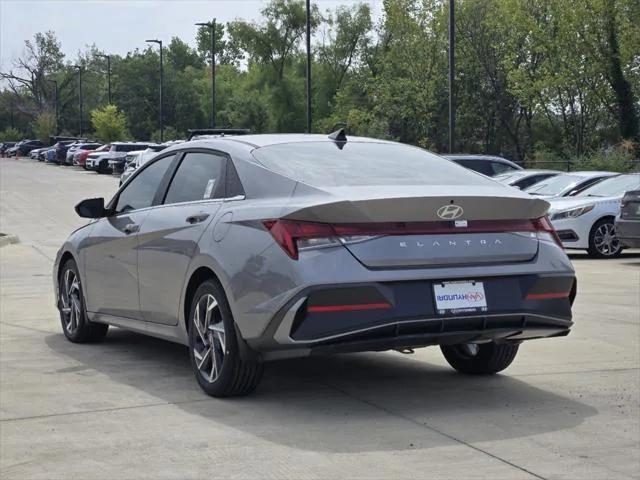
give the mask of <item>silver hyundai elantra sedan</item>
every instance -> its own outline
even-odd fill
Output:
[[[54,268],[54,286],[64,334],[72,342],[100,342],[113,325],[187,345],[196,380],[206,393],[216,396],[244,395],[256,389],[266,361],[318,354],[391,350],[409,352],[418,347],[439,345],[447,361],[459,372],[474,374],[498,373],[512,362],[523,340],[567,335],[572,325],[571,307],[577,290],[574,270],[546,216],[549,204],[421,149],[392,142],[347,136],[341,130],[331,135],[272,135],[212,136],[170,147],[138,169],[107,204],[101,198],[84,200],[75,207],[78,214],[93,220],[73,233],[58,252]]]

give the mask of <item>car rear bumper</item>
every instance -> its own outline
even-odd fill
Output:
[[[280,310],[260,337],[248,341],[249,345],[269,359],[318,353],[363,351],[473,342],[501,341],[517,342],[530,339],[567,335],[572,325],[571,305],[576,293],[575,275],[530,275],[482,278],[487,300],[487,310],[480,312],[441,314],[436,310],[433,286],[442,282],[430,280],[373,283],[350,285],[320,285],[308,288],[298,293]],[[358,309],[369,304],[372,308]]]
[[[615,224],[616,234],[624,246],[631,248],[640,248],[640,220],[633,220],[617,218]]]

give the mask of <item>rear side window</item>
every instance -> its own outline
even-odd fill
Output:
[[[138,150],[143,150],[147,148],[147,145],[133,144],[126,144],[124,145],[115,145],[115,150],[113,151],[122,152],[126,152]]]
[[[221,197],[224,189],[222,182],[223,166],[226,161],[225,157],[210,153],[188,152],[184,157],[168,189],[164,203],[167,204],[196,201],[206,199]]]
[[[536,175],[525,178],[514,183],[513,185],[521,189],[525,189],[549,177],[554,176],[549,174],[543,174],[539,175]]]
[[[494,176],[494,171],[490,162],[479,160],[466,160],[453,160],[457,163],[469,169],[483,174],[487,176]]]
[[[340,145],[327,141],[271,145],[253,150],[252,155],[266,168],[293,179],[315,186],[339,187],[344,186],[435,185],[495,185],[491,180],[485,179],[450,161],[421,149],[401,144],[353,141]]]
[[[498,162],[491,162],[491,166],[493,171],[493,175],[498,175],[516,170],[516,169],[509,165],[504,163]]]
[[[127,185],[120,194],[115,209],[116,213],[121,213],[148,207],[152,206],[154,198],[162,180],[170,166],[175,156],[171,155],[163,158],[153,163],[140,172],[137,176],[127,183]]]

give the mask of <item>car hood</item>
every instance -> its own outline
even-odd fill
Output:
[[[610,203],[615,204],[620,202],[621,197],[574,197],[570,198],[549,198],[545,199],[550,203],[549,215],[559,211],[569,210],[570,209],[588,205],[598,205]]]

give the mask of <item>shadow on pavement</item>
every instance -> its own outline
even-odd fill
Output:
[[[253,396],[221,400],[208,397],[200,392],[190,368],[186,347],[130,332],[112,328],[105,342],[97,345],[78,345],[69,343],[62,334],[47,336],[45,342],[55,353],[72,358],[83,366],[108,376],[111,380],[131,386],[171,403],[190,414],[202,417],[206,428],[216,428],[216,422],[270,442],[304,450],[346,453],[427,448],[453,444],[452,439],[437,432],[443,432],[468,442],[506,440],[573,428],[597,413],[596,409],[570,398],[537,388],[505,374],[487,377],[473,377],[457,374],[453,370],[403,357],[371,353],[309,358],[268,363],[263,380]]]

